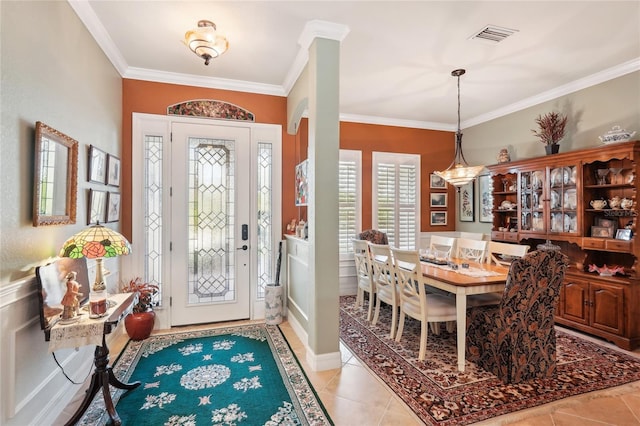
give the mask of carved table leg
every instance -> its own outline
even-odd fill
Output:
[[[103,334],[102,346],[96,346],[94,358],[95,369],[91,381],[90,385],[80,406],[65,426],[69,426],[73,425],[80,419],[87,409],[92,401],[96,393],[102,388],[102,391],[106,409],[115,426],[121,426],[121,421],[113,403],[110,392],[110,384],[120,389],[124,389],[129,390],[137,388],[141,382],[128,383],[124,383],[117,379],[114,374],[111,367],[108,366],[108,359],[109,351],[106,343],[105,334]]]

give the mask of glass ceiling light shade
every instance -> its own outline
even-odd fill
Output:
[[[481,172],[485,166],[469,166],[466,161],[462,149],[462,133],[460,127],[460,76],[467,72],[463,69],[458,69],[451,72],[452,76],[457,77],[458,101],[457,120],[457,130],[455,136],[455,152],[453,161],[447,169],[443,171],[435,171],[435,174],[439,176],[447,182],[458,188],[474,180]]]
[[[76,259],[84,257],[92,259],[96,259],[97,264],[95,281],[92,290],[99,291],[106,289],[103,274],[102,259],[114,257],[122,255],[128,255],[131,251],[131,247],[129,241],[121,234],[111,229],[98,224],[85,229],[74,235],[65,242],[59,253],[59,257],[67,257]]]
[[[229,44],[226,38],[216,33],[216,24],[207,20],[199,20],[196,28],[185,33],[185,44],[198,56],[205,60],[205,65],[209,65],[211,59],[216,58],[224,53],[228,49]]]

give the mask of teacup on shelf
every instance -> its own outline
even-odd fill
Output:
[[[591,200],[590,204],[594,209],[599,210],[604,209],[607,205],[607,201],[605,200]]]
[[[623,198],[620,203],[620,207],[625,210],[630,209],[633,207],[633,200],[628,198]]]
[[[613,198],[608,201],[610,208],[615,209],[619,209],[621,206],[621,200],[619,196],[614,196]]]

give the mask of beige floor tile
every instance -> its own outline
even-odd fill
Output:
[[[336,426],[359,426],[378,425],[385,414],[385,405],[378,406],[342,397],[333,393],[322,391],[319,395],[326,409]]]
[[[364,368],[347,364],[342,369],[328,384],[325,389],[326,392],[331,392],[344,398],[365,403],[375,407],[386,407],[391,399],[391,395],[385,387]]]
[[[555,414],[567,414],[604,423],[626,425],[636,425],[640,423],[629,408],[620,397],[609,397],[597,398],[597,397],[575,406],[569,407],[559,407]]]
[[[554,426],[554,422],[552,416],[549,414],[542,415],[534,416],[513,422],[507,421],[503,422],[502,425],[507,426]]]
[[[416,419],[416,417],[407,412],[386,411],[383,416],[378,426],[420,426],[424,425],[424,423]]]
[[[577,416],[566,414],[560,413],[556,413],[552,415],[555,426],[603,426],[608,425],[623,426],[623,423],[606,423]]]
[[[639,422],[640,420],[640,391],[635,393],[628,394],[626,395],[622,395],[620,398],[627,406],[634,415]]]

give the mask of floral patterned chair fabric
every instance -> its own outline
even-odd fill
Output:
[[[377,230],[372,229],[366,230],[359,234],[358,239],[367,241],[371,242],[375,244],[384,245],[388,245],[388,238],[386,233]]]
[[[529,379],[552,377],[556,370],[556,339],[554,327],[554,313],[559,299],[560,287],[564,277],[568,262],[567,256],[558,251],[539,251],[530,252],[525,257],[514,260],[511,265],[502,299],[499,305],[473,307],[467,311],[467,329],[466,358],[480,367],[496,375],[506,383],[518,383]]]

